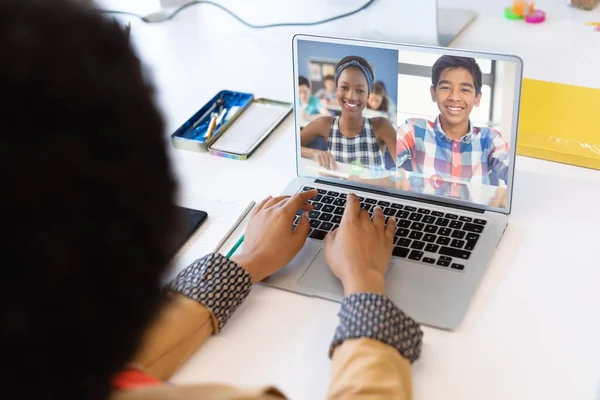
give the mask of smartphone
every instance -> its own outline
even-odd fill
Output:
[[[179,251],[179,250],[202,224],[206,219],[208,215],[205,211],[188,208],[179,206],[175,206],[180,216],[179,220],[181,225],[178,230],[178,235],[175,242],[175,252]]]

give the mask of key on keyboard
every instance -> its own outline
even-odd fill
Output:
[[[319,220],[326,221],[330,221],[333,217],[333,215],[331,214],[322,213],[319,217]]]
[[[392,208],[385,208],[383,212],[385,216],[395,216],[396,212],[396,210]]]
[[[309,237],[312,238],[320,240],[323,240],[325,237],[327,233],[327,232],[318,229],[314,229],[310,234]]]
[[[333,227],[334,224],[329,222],[322,222],[320,228],[321,230],[330,231]]]
[[[332,204],[335,199],[333,197],[329,196],[324,196],[322,200],[321,199],[322,203],[328,204]]]
[[[420,232],[416,231],[412,231],[409,236],[412,239],[421,239],[421,238],[423,234]]]
[[[322,208],[322,212],[328,213],[332,213],[335,209],[336,208],[332,205],[327,204]]]

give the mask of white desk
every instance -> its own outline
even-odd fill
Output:
[[[514,206],[508,229],[462,327],[454,333],[425,328],[423,353],[413,370],[415,399],[599,399],[600,383],[600,264],[598,256],[600,217],[597,206],[600,195],[600,172],[520,157],[516,161]],[[158,84],[158,99],[167,119],[168,133],[172,132],[217,91],[227,88],[288,101],[292,101],[291,37],[296,31],[292,28],[256,31],[243,27],[214,8],[200,6],[181,13],[174,21],[147,26],[132,20],[133,35]],[[211,339],[172,379],[176,383],[216,381],[246,385],[275,384],[294,399],[320,399],[326,391],[330,365],[326,353],[337,322],[338,304],[284,292],[258,285],[221,334]],[[245,162],[170,149],[173,165],[181,183],[181,204],[205,209],[210,216],[176,264],[176,270],[212,249],[250,199],[259,200],[270,194],[277,195],[295,174],[293,125],[291,117]],[[600,20],[598,11],[590,13],[559,7],[559,1],[549,2],[545,10],[560,9],[562,14],[549,15],[547,25],[533,26],[506,21],[501,14],[506,2],[495,1],[495,10],[489,5],[458,41],[456,46],[493,50],[508,50],[525,58],[525,76],[600,87],[600,75],[579,62],[586,60],[598,70],[600,34],[582,25],[585,20]],[[585,47],[574,46],[573,38],[578,38]],[[319,27],[302,32],[321,32]]]

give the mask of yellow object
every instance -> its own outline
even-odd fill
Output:
[[[211,118],[208,128],[206,133],[205,138],[210,138],[216,126],[217,116],[213,115]]]
[[[583,87],[529,79],[524,79],[522,89],[517,154],[600,170],[600,90]]]
[[[520,16],[526,16],[533,12],[534,10],[534,1],[526,0],[514,0],[513,5],[513,13]]]

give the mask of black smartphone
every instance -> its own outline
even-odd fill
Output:
[[[176,241],[175,239],[176,253],[183,246],[192,235],[202,224],[206,219],[208,215],[205,211],[182,207],[180,206],[175,206],[179,215],[179,220],[181,225],[178,230]]]

